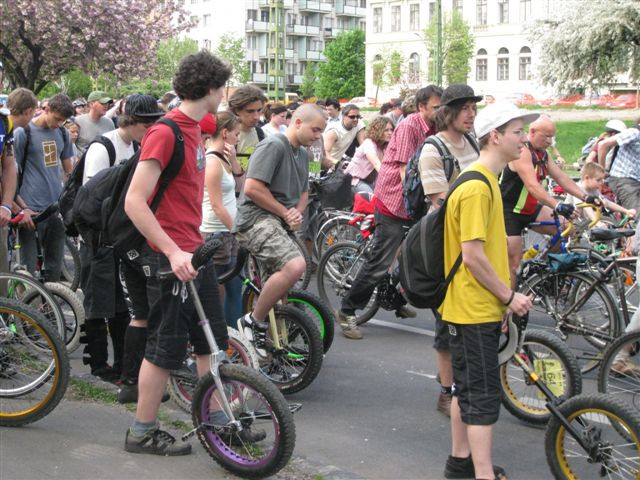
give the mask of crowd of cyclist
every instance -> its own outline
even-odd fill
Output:
[[[531,222],[551,219],[554,212],[569,219],[578,216],[577,203],[598,204],[633,217],[640,207],[640,127],[627,128],[621,121],[607,123],[608,133],[597,140],[577,184],[548,156],[557,132],[553,120],[546,115],[528,114],[501,102],[477,112],[481,98],[468,85],[426,86],[402,102],[394,100],[366,125],[356,105],[341,106],[337,99],[292,105],[269,103],[263,92],[255,86],[239,86],[228,99],[226,110],[219,109],[229,68],[209,53],[201,52],[183,59],[173,80],[174,90],[159,99],[137,93],[116,102],[105,92],[95,91],[86,98],[73,101],[61,93],[39,104],[32,92],[20,87],[11,93],[1,116],[2,183],[0,269],[7,269],[6,226],[12,214],[25,213],[20,225],[25,263],[32,272],[36,267],[36,228],[44,257],[43,277],[51,281],[59,281],[64,245],[64,226],[56,214],[35,226],[31,217],[56,202],[76,160],[85,157],[84,183],[100,171],[128,159],[140,148],[140,161],[128,190],[125,211],[148,242],[136,256],[118,256],[89,231],[81,236],[82,280],[86,318],[84,328],[85,360],[94,375],[120,384],[119,401],[139,403],[134,422],[127,432],[125,447],[128,451],[173,455],[190,453],[190,447],[159,429],[156,416],[170,369],[180,368],[188,340],[195,349],[199,374],[207,371],[207,346],[192,323],[193,306],[184,286],[172,279],[157,279],[157,270],[170,267],[181,282],[195,278],[219,346],[226,349],[226,325],[241,328],[249,339],[256,335],[274,304],[287,293],[307,267],[289,233],[305,234],[310,161],[318,162],[325,171],[347,159],[353,192],[374,194],[376,231],[372,253],[343,300],[337,318],[347,339],[363,339],[354,314],[366,305],[380,279],[387,272],[404,237],[404,228],[413,225],[402,196],[406,165],[418,150],[420,172],[426,203],[437,209],[462,171],[473,170],[488,178],[487,189],[475,181],[457,189],[448,205],[444,264],[450,269],[458,253],[464,259],[441,309],[433,312],[436,319],[435,347],[441,391],[436,408],[452,419],[453,448],[444,473],[449,478],[498,478],[505,470],[491,465],[491,425],[496,422],[500,396],[495,373],[467,350],[485,353],[493,347],[505,310],[525,314],[532,300],[515,292],[515,274],[522,257],[522,232]],[[249,250],[265,269],[266,279],[253,311],[242,314],[241,281],[230,281],[219,292],[215,275],[234,266],[239,245]],[[184,167],[168,186],[156,211],[148,207],[162,172],[171,163],[176,139],[169,125],[156,122],[161,116],[177,124],[184,140]],[[190,264],[191,254],[199,244],[214,237],[223,243],[212,264],[197,273]],[[609,183],[622,205],[600,198],[600,188],[608,171]],[[550,177],[568,193],[568,200],[559,200],[544,187]],[[449,172],[441,149],[425,141],[434,135],[455,161]],[[475,322],[455,298],[474,299]],[[119,276],[120,269],[133,307],[130,315]],[[505,235],[506,244],[486,249],[487,241]],[[107,334],[112,336],[114,362],[108,365]],[[400,317],[417,316],[405,305],[395,312]],[[636,368],[629,363],[615,368]]]

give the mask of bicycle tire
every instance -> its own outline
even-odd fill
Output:
[[[286,466],[292,455],[295,445],[296,435],[293,417],[285,400],[280,391],[264,377],[255,371],[238,365],[222,364],[218,369],[225,393],[235,417],[242,423],[243,427],[265,432],[265,438],[257,443],[244,442],[237,433],[225,433],[212,427],[202,427],[203,422],[211,425],[209,416],[212,403],[217,402],[216,398],[222,395],[218,391],[211,373],[206,374],[199,382],[194,395],[192,417],[194,427],[199,428],[197,435],[205,450],[221,467],[234,474],[244,478],[263,478],[273,475]]]
[[[78,249],[72,239],[66,236],[65,241],[65,250],[62,265],[62,276],[69,284],[70,289],[75,292],[80,284],[81,268],[81,261]]]
[[[357,226],[349,224],[353,217],[339,215],[328,219],[319,228],[314,240],[313,248],[315,257],[319,260],[325,251],[333,245],[342,241],[357,241],[362,238],[360,230]]]
[[[274,311],[282,345],[280,349],[276,349],[273,341],[271,329],[266,333],[266,345],[253,344],[258,354],[261,372],[275,384],[283,394],[291,394],[302,390],[311,384],[320,371],[323,359],[323,345],[320,333],[314,322],[300,309],[286,305],[274,305]],[[260,358],[259,350],[266,350],[266,358]],[[282,342],[284,332],[286,332],[286,342]]]
[[[618,338],[608,346],[603,356],[598,375],[598,391],[605,394],[623,399],[637,410],[640,411],[640,331],[631,331]],[[619,370],[615,373],[612,368],[618,356],[624,350],[628,356],[629,372],[623,372]]]
[[[324,353],[326,354],[332,344],[335,333],[335,316],[329,307],[317,296],[305,290],[300,290],[296,289],[290,291],[287,296],[287,304],[291,305],[304,311],[314,322],[318,328],[322,339]],[[245,288],[242,299],[243,311],[245,314],[253,310],[254,305],[258,295],[250,288]]]
[[[72,353],[80,346],[81,328],[85,320],[85,313],[83,304],[76,294],[68,287],[62,284],[53,282],[46,282],[45,286],[56,300],[61,309],[65,319],[65,341],[67,352]],[[47,304],[37,302],[42,298],[38,292],[31,290],[25,294],[22,301],[38,309],[47,317],[52,314]]]
[[[187,413],[191,413],[192,404],[192,400],[198,379],[196,372],[191,372],[193,375],[186,375],[188,367],[179,374],[171,370],[168,382],[168,391],[171,398],[177,406]],[[257,355],[250,344],[246,342],[237,330],[228,326],[228,345],[227,354],[231,363],[244,365],[255,370],[259,368]]]
[[[34,290],[45,299],[53,315],[53,324],[60,337],[66,340],[65,318],[61,309],[49,291],[44,285],[29,274],[14,272],[0,272],[0,281],[7,281],[12,287],[8,288],[7,295],[13,295],[7,298],[12,298],[21,301],[26,293],[30,290]]]
[[[359,243],[346,241],[335,244],[324,253],[318,266],[317,275],[317,284],[319,296],[335,313],[341,309],[341,299],[351,287],[352,283],[366,259],[364,253],[365,245]],[[356,317],[356,323],[360,325],[371,319],[378,310],[379,306],[376,300],[376,292],[374,291],[367,305]],[[331,300],[337,296],[337,300]]]
[[[577,479],[607,477],[607,478],[636,479],[640,477],[640,414],[627,404],[618,399],[602,394],[592,394],[573,397],[559,406],[560,413],[578,430],[580,435],[587,439],[595,439],[594,451],[603,456],[597,461],[591,461],[587,452],[580,462],[579,455],[584,451],[556,417],[552,417],[548,423],[545,438],[545,452],[550,469],[555,479]],[[628,432],[632,441],[622,438],[614,425],[617,425]],[[628,457],[617,460],[614,455],[628,453]],[[612,462],[612,467],[602,462],[602,458]]]
[[[14,299],[0,298],[0,313],[7,330],[0,340],[1,366],[3,377],[2,387],[0,391],[0,426],[17,427],[40,420],[51,412],[59,403],[65,394],[69,381],[70,369],[68,355],[61,339],[49,322],[36,310]],[[36,373],[37,377],[26,385],[18,386],[14,383],[29,377],[29,373],[37,368],[43,369],[42,373]],[[37,334],[39,348],[31,348]],[[6,324],[8,320],[12,322],[10,327]]]
[[[574,272],[556,273],[544,272],[544,275],[536,274],[525,280],[519,287],[519,292],[534,296],[532,309],[529,314],[529,326],[547,330],[564,337],[577,359],[582,374],[586,374],[597,367],[602,357],[602,353],[608,343],[622,331],[622,322],[616,304],[606,286],[597,284],[593,293],[577,312],[573,313],[566,324],[557,326],[557,318],[565,311],[572,307],[579,297],[580,289],[597,281],[585,272]],[[597,323],[588,327],[588,333],[580,334],[570,329],[586,325],[590,320]]]
[[[582,390],[582,377],[576,360],[568,346],[558,337],[548,332],[539,330],[527,330],[522,345],[515,354],[526,361],[528,365],[534,369],[556,396],[567,398],[580,394]],[[500,376],[502,391],[502,403],[507,410],[517,418],[531,425],[546,425],[551,415],[546,406],[547,399],[542,395],[534,384],[528,383],[527,375],[515,360],[511,360],[500,366]],[[560,362],[561,379],[556,378],[558,366],[555,362]],[[522,382],[525,388],[521,388],[518,382]],[[542,347],[536,351],[536,346]],[[549,380],[557,384],[552,385]]]

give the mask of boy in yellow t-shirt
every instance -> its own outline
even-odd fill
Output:
[[[531,298],[511,290],[505,227],[498,177],[509,161],[517,160],[525,144],[524,123],[534,120],[539,115],[525,113],[510,103],[495,103],[482,110],[475,119],[475,128],[481,150],[479,159],[464,171],[478,171],[489,180],[490,188],[483,181],[474,179],[464,182],[449,197],[446,207],[444,245],[445,272],[450,270],[461,254],[462,262],[449,287],[444,301],[439,310],[449,329],[454,383],[451,411],[452,450],[445,467],[445,478],[465,478],[490,479],[506,477],[504,469],[491,464],[492,425],[498,420],[501,392],[498,371],[498,350],[502,319],[507,309],[523,316],[531,306]]]

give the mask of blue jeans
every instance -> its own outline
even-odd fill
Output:
[[[237,329],[237,320],[243,315],[242,300],[242,281],[239,276],[235,276],[223,285],[220,286],[224,288],[224,303],[223,307],[224,315],[227,325]],[[215,265],[216,275],[218,276],[232,268],[235,265],[237,257],[233,256],[228,264],[224,265]]]
[[[64,255],[64,244],[66,236],[62,220],[56,215],[51,215],[50,217],[38,223],[36,227],[38,236],[36,239],[36,231],[21,228],[19,232],[19,237],[22,247],[22,257],[21,259],[31,274],[35,274],[36,269],[38,246],[37,242],[40,243],[43,258],[42,273],[45,281],[52,282],[56,282],[60,280]]]

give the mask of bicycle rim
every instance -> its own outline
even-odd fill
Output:
[[[60,339],[38,312],[18,302],[8,299],[0,299],[0,331],[0,392],[0,425],[11,426],[18,426],[38,420],[48,414],[60,401],[66,390],[69,378],[69,365],[66,351]]]
[[[640,331],[634,331],[624,335],[613,342],[605,352],[598,376],[598,391],[619,398],[633,406],[636,410],[640,411]]]
[[[247,479],[272,475],[285,466],[291,456],[295,441],[295,429],[292,416],[284,399],[274,386],[254,371],[241,366],[231,365],[221,365],[219,373],[224,392],[219,392],[211,374],[207,374],[198,384],[194,398],[193,418],[194,426],[201,427],[198,436],[203,446],[212,458],[226,469]],[[211,417],[211,413],[223,410],[221,398],[226,397],[236,420],[240,422],[244,430],[254,435],[260,434],[262,438],[256,441],[248,441],[242,432],[238,433],[230,425]]]

